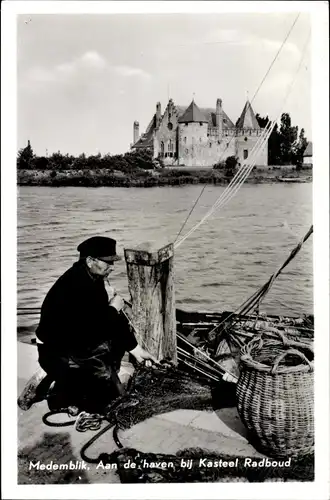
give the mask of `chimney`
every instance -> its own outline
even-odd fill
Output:
[[[220,138],[222,135],[222,101],[219,97],[216,102],[216,126],[218,129],[218,137]]]
[[[161,119],[161,103],[159,102],[157,102],[156,107],[156,127],[159,127]]]
[[[133,130],[133,144],[134,144],[138,141],[139,137],[139,123],[138,121],[134,121]]]

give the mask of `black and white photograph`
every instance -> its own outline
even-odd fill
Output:
[[[11,185],[11,212],[4,192],[2,212],[13,248],[3,258],[3,274],[13,265],[13,273],[2,293],[14,301],[4,312],[2,353],[6,378],[5,421],[11,456],[17,465],[2,473],[16,485],[10,498],[181,498],[328,498],[328,458],[318,453],[320,443],[325,454],[329,444],[328,415],[328,290],[329,260],[327,237],[328,199],[322,199],[329,176],[328,147],[328,4],[317,2],[56,2],[8,2],[3,10],[14,49],[1,48],[16,79],[11,91],[16,106],[3,112],[2,124],[13,119],[14,133],[2,131],[11,156],[7,166],[2,156],[2,175],[11,163],[9,183],[2,182],[3,192]],[[11,87],[6,79],[2,102]]]

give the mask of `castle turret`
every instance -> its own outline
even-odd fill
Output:
[[[158,128],[160,124],[161,120],[161,103],[159,102],[157,102],[156,107],[156,128]]]
[[[260,127],[256,118],[255,114],[249,101],[247,101],[244,107],[241,115],[237,122],[236,127],[236,128],[241,129],[247,129],[260,130]]]
[[[193,100],[189,106],[178,120],[179,126],[179,153],[178,158],[180,162],[187,166],[201,166],[205,160],[205,150],[207,150],[207,156],[209,153],[210,145],[207,134],[208,128],[208,120],[204,114]]]
[[[216,102],[216,126],[218,129],[218,137],[220,138],[222,135],[222,101],[219,97]]]
[[[134,121],[133,128],[133,144],[134,144],[138,141],[139,137],[139,123],[138,121]]]

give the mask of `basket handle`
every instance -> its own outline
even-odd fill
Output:
[[[271,371],[271,375],[272,374],[276,373],[279,367],[280,362],[289,354],[293,354],[298,356],[307,364],[308,364],[311,371],[313,370],[313,365],[303,353],[296,349],[289,349],[282,353],[275,359],[273,367]]]

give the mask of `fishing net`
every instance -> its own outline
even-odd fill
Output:
[[[179,409],[212,410],[220,406],[219,389],[216,384],[212,384],[197,376],[191,376],[168,363],[163,363],[159,366],[147,367],[141,366],[137,367],[127,389],[127,394],[117,399],[109,408],[106,415],[107,420],[122,429],[126,429],[153,416],[165,413]]]

